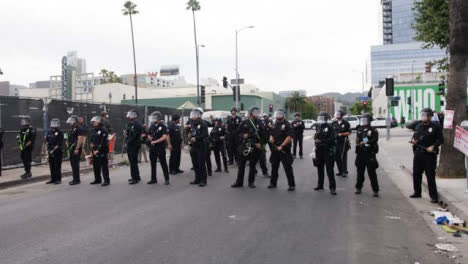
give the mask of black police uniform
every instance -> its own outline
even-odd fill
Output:
[[[315,149],[316,155],[314,163],[318,170],[318,182],[317,189],[323,189],[324,183],[324,167],[326,170],[329,182],[329,187],[330,191],[336,191],[336,185],[334,171],[335,143],[335,136],[333,128],[330,124],[326,123],[318,126],[314,139],[320,141],[315,143]]]
[[[75,148],[77,147],[78,139],[79,136],[83,136],[85,135],[85,131],[76,123],[68,134],[67,141],[67,153],[69,157],[72,170],[73,178],[72,182],[76,183],[80,183],[80,160],[82,152],[82,145],[79,149]],[[74,153],[75,150],[78,150],[78,154],[76,156]]]
[[[439,152],[439,148],[443,141],[442,129],[437,123],[431,122],[427,125],[421,122],[416,127],[413,139],[418,141],[417,145],[413,146],[414,157],[413,162],[413,177],[414,191],[416,195],[421,195],[421,184],[423,171],[426,175],[428,184],[429,194],[433,201],[438,201],[438,195],[435,177],[436,176],[437,156]],[[429,146],[434,146],[434,151],[431,153],[427,152],[424,148],[431,147]]]
[[[341,176],[346,177],[348,173],[347,164],[347,154],[350,148],[350,144],[348,136],[340,136],[337,134],[351,132],[351,128],[349,122],[343,119],[342,121],[336,120],[332,123],[332,125],[336,134],[336,151],[335,160],[337,165],[338,171],[338,175]]]
[[[376,156],[378,152],[378,141],[379,135],[377,129],[369,126],[359,126],[357,130],[356,143],[356,154],[357,154],[355,163],[357,170],[357,179],[356,188],[359,192],[362,189],[365,178],[364,176],[366,168],[368,173],[372,188],[375,193],[379,192],[379,186],[376,171],[378,164]],[[363,142],[366,144],[361,144]]]
[[[141,180],[138,164],[138,152],[141,146],[141,136],[143,132],[143,128],[138,121],[134,120],[126,125],[125,132],[125,137],[126,135],[125,141],[127,148],[127,153],[130,165],[131,176],[131,180],[136,181],[137,182]]]
[[[250,119],[242,121],[239,127],[239,135],[241,139],[238,150],[239,163],[237,180],[234,185],[237,186],[243,186],[245,170],[246,163],[249,162],[249,171],[248,184],[253,187],[255,181],[256,165],[257,162],[261,153],[261,151],[254,145],[258,143],[261,144],[264,140],[264,129],[263,125],[261,121],[257,119]],[[249,134],[247,139],[242,138],[244,134]]]
[[[25,172],[30,178],[31,174],[32,152],[33,151],[36,135],[36,129],[28,125],[27,127],[22,127],[17,137],[19,145],[21,158],[24,166]],[[29,146],[25,146],[28,142],[32,142]]]
[[[181,148],[182,142],[181,127],[180,125],[175,123],[176,122],[172,122],[168,127],[168,132],[170,137],[170,141],[172,146],[172,150],[170,154],[169,165],[169,171],[172,173],[179,173],[181,172],[180,168],[181,158]]]
[[[105,184],[111,183],[110,182],[108,164],[108,154],[109,150],[108,133],[103,125],[98,125],[100,126],[94,128],[90,138],[90,144],[93,157],[93,167],[95,179],[94,183],[102,183],[101,176],[101,170],[102,172],[102,178]],[[94,151],[98,151],[98,154],[94,154]]]
[[[228,172],[227,161],[226,152],[225,139],[227,135],[226,130],[223,126],[216,126],[211,130],[210,137],[211,143],[214,154],[217,167],[217,172],[221,171],[221,162],[220,155],[222,158],[223,162],[225,171]]]
[[[212,168],[211,157],[211,153],[212,151],[210,145],[210,141],[208,137],[205,141],[206,146],[205,147],[205,156],[206,154],[205,161],[206,165],[207,173],[208,176],[212,176]],[[202,122],[208,127],[212,127],[212,123],[209,122],[204,120],[199,121]]]
[[[169,183],[169,174],[167,162],[166,157],[166,149],[165,147],[166,141],[163,141],[156,144],[151,144],[151,142],[148,142],[150,156],[151,168],[151,182],[157,182],[157,173],[156,163],[158,159],[160,163],[166,183]],[[148,136],[152,136],[152,141],[157,141],[163,136],[168,134],[167,127],[161,122],[157,123],[153,123],[149,129]]]
[[[56,128],[52,128],[48,133],[46,137],[46,143],[48,154],[48,158],[50,170],[51,178],[50,183],[60,183],[62,178],[61,173],[61,167],[63,156],[63,150],[62,150],[64,139],[64,134],[60,129]]]
[[[240,139],[239,138],[239,132],[238,130],[240,125],[242,121],[242,118],[238,116],[232,117],[234,116],[230,116],[227,118],[227,122],[228,144],[228,150],[229,164],[233,164],[234,160],[238,161],[238,151],[237,151],[239,144]]]
[[[189,142],[191,156],[195,172],[195,179],[191,184],[198,184],[202,186],[206,185],[207,181],[206,160],[206,151],[208,139],[208,128],[206,122],[200,120],[196,122],[190,122],[190,128],[189,133],[191,138],[195,138],[195,142],[192,142],[190,138]]]
[[[270,120],[267,121],[263,120],[262,122],[264,130],[264,134],[265,138],[264,142],[262,142],[263,147],[260,151],[259,159],[259,163],[262,170],[262,172],[265,177],[269,177],[268,172],[268,170],[266,162],[266,150],[265,145],[268,144],[269,146],[270,151],[273,151],[271,145],[268,141],[271,134],[271,130],[270,125],[272,125],[272,121]],[[271,154],[270,156],[270,163],[271,161]]]
[[[293,153],[294,157],[296,157],[297,149],[297,145],[299,145],[299,155],[302,159],[303,155],[303,133],[305,129],[305,126],[303,121],[301,120],[295,120],[291,122],[291,123],[294,133],[294,139],[293,137],[294,142]]]
[[[284,120],[281,122],[277,120],[271,132],[271,135],[274,140],[274,145],[272,145],[273,150],[271,154],[272,170],[271,181],[270,185],[273,187],[276,187],[278,178],[278,172],[281,161],[287,177],[289,187],[295,187],[295,182],[292,165],[294,160],[291,151],[291,143],[290,143],[283,147],[281,151],[277,149],[284,141],[288,137],[293,138],[295,133],[291,125],[288,121]]]

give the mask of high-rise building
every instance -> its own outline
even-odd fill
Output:
[[[446,55],[445,51],[437,47],[429,49],[422,49],[423,43],[414,40],[415,32],[413,25],[415,22],[414,0],[381,0],[381,29],[383,45],[371,46],[371,77],[373,85],[377,85],[388,76],[393,76],[401,73],[424,72],[426,63],[444,58]]]

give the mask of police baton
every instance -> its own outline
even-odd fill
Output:
[[[410,141],[407,143],[409,143],[426,151],[427,151],[427,147],[425,147],[419,144],[412,144],[414,143]]]

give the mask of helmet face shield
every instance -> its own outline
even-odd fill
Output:
[[[197,120],[200,119],[202,114],[197,110],[192,110],[190,114],[190,118],[193,120]]]
[[[99,124],[101,123],[101,117],[97,116],[95,116],[89,121],[94,125],[96,125],[96,123]]]
[[[135,119],[137,118],[137,116],[136,112],[132,111],[129,111],[126,116],[127,119],[132,119],[130,120]]]
[[[285,116],[285,112],[280,110],[281,111],[276,111],[274,115],[275,117],[275,119],[280,120],[282,120]]]
[[[254,109],[253,111],[252,109],[251,115],[254,117],[260,117],[261,113],[259,109]]]
[[[50,125],[51,128],[59,128],[60,126],[60,120],[58,119],[52,119]]]
[[[29,122],[25,119],[23,117],[23,120],[22,118],[20,122],[21,126],[25,126],[29,124]]]
[[[149,118],[149,119],[151,123],[155,123],[161,121],[161,115],[159,114],[152,114]]]
[[[72,125],[72,126],[77,123],[77,119],[74,117],[72,116],[68,118],[66,122],[68,124]]]
[[[369,119],[365,117],[362,117],[360,120],[360,124],[361,126],[365,126],[369,125]]]
[[[318,116],[317,121],[317,123],[321,124],[325,124],[327,120],[326,116]]]
[[[339,119],[343,117],[342,113],[338,111],[338,112],[335,113],[334,117],[337,119]]]
[[[421,112],[420,114],[420,118],[422,122],[429,122],[431,119],[431,115],[429,113],[425,112]]]

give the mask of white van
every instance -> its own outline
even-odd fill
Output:
[[[343,119],[349,122],[350,124],[350,126],[351,130],[355,130],[359,124],[359,122],[360,122],[358,117],[356,116],[354,116],[348,115],[343,118]]]
[[[307,119],[302,121],[304,122],[304,125],[306,130],[311,130],[316,121],[315,120]]]

